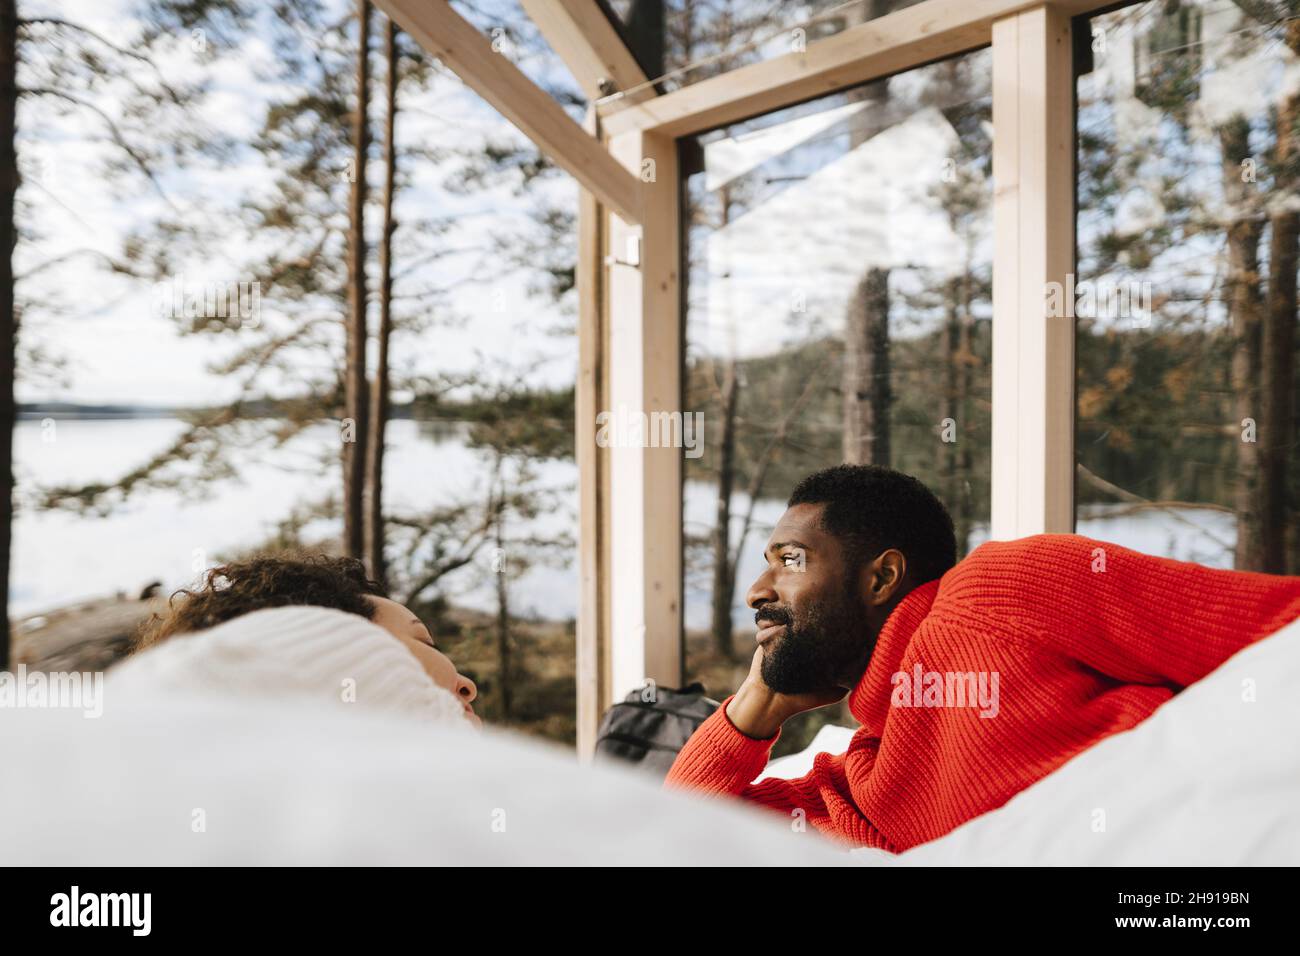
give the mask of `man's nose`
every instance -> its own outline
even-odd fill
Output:
[[[778,601],[778,597],[772,586],[770,570],[763,573],[751,586],[746,595],[746,603],[751,609],[756,609],[765,604]]]

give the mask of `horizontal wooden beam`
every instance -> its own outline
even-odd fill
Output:
[[[648,79],[614,27],[594,0],[522,0],[522,6],[552,48],[568,68],[590,101],[595,101],[615,91],[637,90],[629,96],[633,103],[656,95],[653,87],[646,85]]]
[[[635,129],[673,137],[696,134],[990,44],[993,21],[1033,8],[1051,6],[1061,15],[1071,16],[1113,6],[1116,0],[994,0],[929,0],[923,3],[871,20],[807,45],[806,49],[741,67],[638,104],[619,98],[601,104],[602,130],[611,137]]]
[[[531,82],[506,56],[493,50],[490,40],[452,9],[445,0],[375,0],[375,5],[521,131],[547,156],[628,223],[641,222],[640,181],[610,156],[605,147],[573,120],[551,96]]]

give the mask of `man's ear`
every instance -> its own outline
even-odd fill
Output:
[[[900,550],[890,548],[883,552],[867,566],[867,602],[873,606],[881,606],[887,604],[900,593],[907,568],[906,558]]]

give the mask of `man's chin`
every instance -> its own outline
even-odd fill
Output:
[[[798,695],[817,692],[822,688],[812,686],[815,682],[809,681],[789,680],[788,676],[781,673],[781,668],[773,666],[774,655],[780,652],[769,644],[763,648],[764,658],[760,672],[763,682],[774,692],[785,695]]]

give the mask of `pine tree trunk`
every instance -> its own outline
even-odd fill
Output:
[[[1260,571],[1287,574],[1287,467],[1295,437],[1292,402],[1297,296],[1297,239],[1300,232],[1300,217],[1294,212],[1281,212],[1272,217],[1269,300],[1262,337],[1263,368],[1259,463],[1259,530]]]
[[[384,552],[383,473],[386,428],[390,405],[388,348],[391,331],[391,303],[392,277],[391,272],[392,236],[396,225],[392,215],[396,165],[395,140],[395,119],[397,104],[398,62],[395,24],[388,19],[385,40],[386,63],[385,178],[383,201],[383,229],[379,254],[379,325],[377,331],[377,359],[371,399],[371,426],[368,442],[366,546],[368,564],[372,577],[382,582],[386,576]]]
[[[965,553],[970,532],[971,518],[969,479],[971,468],[971,443],[963,437],[963,430],[969,426],[971,380],[970,359],[971,353],[969,303],[969,275],[949,280],[947,291],[948,317],[946,333],[946,391],[945,416],[955,423],[955,441],[943,443],[945,462],[947,505],[952,515],[959,556]]]
[[[1281,210],[1271,216],[1269,303],[1262,335],[1263,368],[1262,383],[1263,416],[1260,455],[1261,553],[1264,571],[1283,574],[1294,571],[1288,561],[1288,525],[1291,514],[1288,469],[1297,440],[1294,405],[1297,304],[1297,268],[1300,255],[1300,216],[1294,210]],[[1275,158],[1277,192],[1294,196],[1299,179],[1295,172],[1300,156],[1300,94],[1286,95],[1278,107]],[[1286,30],[1286,45],[1293,54],[1300,54],[1300,21],[1291,21]]]
[[[846,463],[889,465],[891,460],[890,438],[891,368],[889,349],[889,269],[870,266],[862,277],[849,303],[846,318],[842,379],[843,409],[843,458]],[[850,148],[854,149],[871,138],[880,119],[880,111],[888,99],[888,80],[879,80],[849,92],[849,99],[863,101],[868,104],[854,119],[850,131]],[[887,12],[888,0],[870,0],[869,4],[849,6],[844,13],[849,26],[876,18]]]
[[[973,339],[974,321],[972,310],[972,278],[969,264],[961,281],[962,297],[958,354],[961,362],[958,381],[959,405],[958,430],[966,429],[966,440],[959,439],[960,472],[963,477],[958,498],[951,504],[956,510],[954,515],[959,558],[968,551],[970,535],[974,522],[972,490],[970,480],[974,470],[972,433],[970,429],[974,412],[974,383],[973,364],[975,360]]]
[[[1249,183],[1243,182],[1240,161],[1250,155],[1247,120],[1238,118],[1220,128],[1225,199],[1230,220],[1227,230],[1228,268],[1226,299],[1232,334],[1231,387],[1235,398],[1236,472],[1234,488],[1234,508],[1237,518],[1237,539],[1234,564],[1238,570],[1255,570],[1261,567],[1258,500],[1258,441],[1241,441],[1242,421],[1263,417],[1259,404],[1260,348],[1262,301],[1259,289],[1259,247],[1263,226],[1254,216],[1254,191]]]
[[[8,609],[13,487],[12,446],[16,408],[14,390],[17,324],[14,297],[14,280],[12,258],[17,236],[14,215],[18,178],[15,142],[16,103],[17,17],[15,0],[0,0],[0,227],[3,231],[0,235],[0,480],[3,486],[3,508],[0,512],[0,625],[0,671],[9,667],[10,641]]]
[[[948,281],[945,290],[946,321],[943,338],[944,348],[945,389],[943,417],[958,424],[959,380],[959,361],[958,357],[960,336],[959,317],[959,279],[953,278]],[[958,442],[941,442],[940,447],[943,458],[940,469],[944,475],[945,494],[949,507],[956,499],[959,488]]]
[[[1292,379],[1291,410],[1294,443],[1290,451],[1288,490],[1289,509],[1288,546],[1288,574],[1300,575],[1300,374],[1293,374]],[[1292,349],[1292,369],[1300,368],[1300,335]]]
[[[494,506],[494,535],[497,560],[495,585],[497,605],[496,627],[499,662],[499,678],[502,721],[507,722],[512,718],[511,655],[508,595],[506,574],[508,567],[505,551],[504,519],[505,479],[498,466],[497,496]]]
[[[719,466],[716,498],[715,521],[712,534],[713,568],[711,628],[715,649],[724,659],[731,659],[734,653],[732,645],[731,604],[734,590],[735,570],[731,557],[730,537],[731,529],[731,502],[734,488],[735,470],[736,415],[740,385],[736,360],[733,354],[726,362],[720,408],[722,420],[718,454]],[[718,230],[724,230],[731,223],[731,188],[725,184],[720,191],[721,212]]]
[[[731,559],[730,537],[731,523],[731,504],[735,475],[735,434],[739,387],[739,378],[735,360],[728,361],[724,377],[721,406],[722,428],[719,444],[719,468],[713,541],[712,630],[716,652],[727,660],[734,656],[731,607],[735,584],[735,569]]]
[[[357,0],[359,25],[356,76],[357,103],[352,134],[354,153],[349,210],[349,310],[346,325],[345,352],[345,416],[351,423],[351,440],[343,443],[344,491],[343,495],[344,551],[348,556],[364,558],[364,496],[369,402],[366,371],[366,353],[367,339],[364,210],[367,192],[366,160],[370,138],[368,117],[370,8],[368,0]]]
[[[846,320],[843,378],[843,459],[847,463],[889,465],[891,456],[889,418],[892,395],[890,382],[889,299],[889,270],[872,267],[858,284],[850,303]]]

